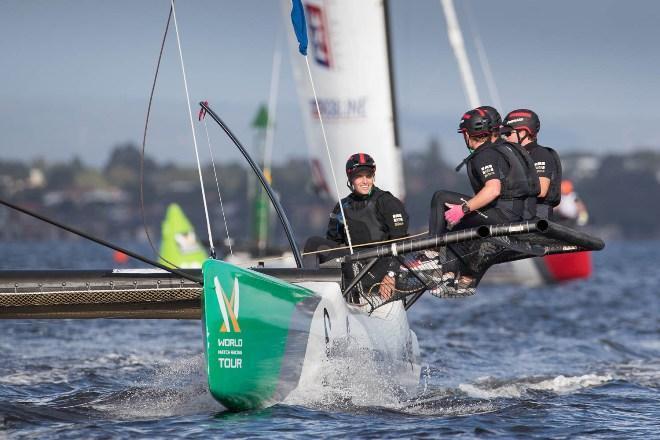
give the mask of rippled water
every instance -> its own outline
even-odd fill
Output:
[[[299,396],[289,402],[264,410],[237,414],[227,413],[206,393],[200,321],[132,320],[0,321],[0,436],[19,437],[149,438],[166,436],[278,438],[283,437],[454,437],[631,438],[660,438],[660,287],[660,242],[632,243],[608,243],[608,249],[595,255],[596,275],[589,281],[534,289],[518,288],[482,288],[474,297],[450,300],[423,298],[410,312],[411,324],[420,341],[424,368],[418,396],[403,400],[374,379],[328,384],[326,392]],[[109,251],[81,242],[66,243],[0,244],[3,268],[106,268],[112,266]]]

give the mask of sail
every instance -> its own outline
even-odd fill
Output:
[[[160,262],[165,265],[169,266],[173,265],[183,268],[200,268],[207,256],[204,250],[197,239],[193,226],[183,212],[180,205],[173,203],[168,206],[165,217],[162,223],[162,232],[160,254],[162,258]]]
[[[344,169],[347,158],[353,153],[362,152],[370,154],[376,161],[378,186],[401,198],[405,195],[400,151],[397,141],[388,49],[385,9],[382,0],[331,0],[304,0],[310,46],[308,56],[311,73],[319,100],[319,107],[325,128],[333,166],[342,196],[348,194]],[[334,188],[313,91],[307,70],[305,58],[298,54],[298,42],[290,31],[290,44],[291,56],[312,164],[318,187]],[[291,8],[291,0],[282,0],[288,15]]]

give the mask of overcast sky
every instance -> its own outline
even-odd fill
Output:
[[[484,103],[491,103],[475,50],[475,29],[485,46],[503,105],[502,114],[516,107],[532,108],[540,114],[542,122],[541,141],[561,151],[627,152],[642,146],[660,149],[660,50],[660,2],[652,0],[458,1],[456,5]],[[113,146],[125,142],[141,142],[149,93],[169,6],[168,0],[119,1],[63,0],[0,0],[0,151],[3,159],[31,159],[68,160],[75,156],[92,165],[103,165]],[[267,100],[273,52],[278,32],[291,32],[277,0],[178,1],[177,12],[192,102],[207,99],[246,144],[253,142],[249,125],[259,104]],[[396,88],[400,114],[401,142],[405,151],[424,148],[431,137],[439,138],[452,162],[464,156],[464,148],[455,128],[467,105],[448,38],[439,0],[392,0],[392,27]],[[162,161],[195,162],[176,45],[173,31],[168,38],[154,104],[147,153]],[[276,143],[281,157],[307,155],[302,126],[287,50],[281,76]],[[224,159],[236,158],[236,154],[216,130],[212,140]]]

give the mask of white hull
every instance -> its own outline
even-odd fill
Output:
[[[421,371],[419,346],[416,335],[409,327],[406,312],[400,300],[377,308],[370,316],[366,306],[354,306],[346,303],[337,284],[326,282],[306,282],[298,284],[319,294],[321,299],[314,313],[309,331],[309,337],[298,387],[291,393],[296,398],[327,386],[335,390],[361,390],[366,382],[410,395],[416,394]]]

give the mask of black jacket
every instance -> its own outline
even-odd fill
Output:
[[[348,223],[351,239],[353,245],[361,244],[404,237],[408,234],[408,227],[409,217],[402,202],[390,193],[374,187],[369,195],[363,196],[352,193],[341,201]],[[330,216],[326,238],[344,245],[348,244],[344,226],[344,221],[338,204],[336,204]]]

